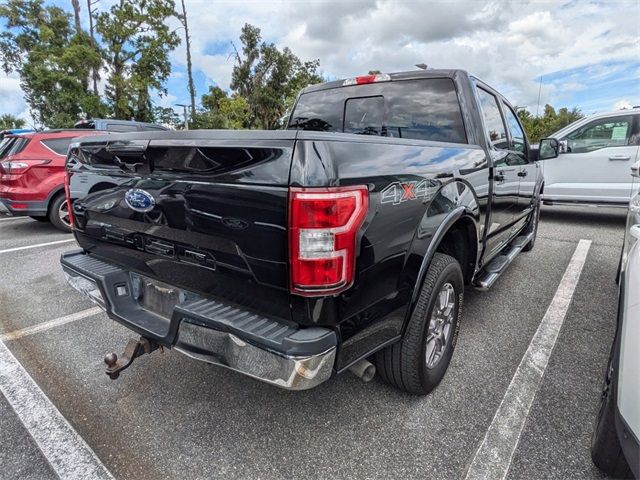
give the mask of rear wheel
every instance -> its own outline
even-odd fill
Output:
[[[413,394],[424,395],[435,389],[444,376],[450,362],[456,344],[463,298],[463,278],[460,265],[453,257],[440,253],[436,253],[427,272],[414,310],[402,340],[377,353],[376,358],[377,370],[385,381],[399,389]]]
[[[617,384],[617,370],[619,350],[619,341],[617,337],[609,363],[604,384],[601,403],[592,436],[591,447],[591,454],[594,464],[605,473],[614,478],[634,478],[623,453],[617,433],[615,423],[615,415]]]
[[[60,230],[67,233],[71,232],[71,225],[67,202],[64,194],[58,194],[50,203],[48,218],[55,227]]]

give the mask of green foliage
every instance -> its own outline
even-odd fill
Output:
[[[177,129],[182,129],[184,125],[180,115],[175,112],[175,110],[169,107],[162,107],[158,106],[153,109],[153,122],[156,123]]]
[[[233,69],[231,87],[237,96],[245,98],[249,106],[248,128],[276,128],[287,111],[292,105],[300,89],[310,84],[322,82],[322,79],[318,73],[319,60],[303,62],[286,47],[281,51],[273,44],[262,41],[260,29],[249,24],[245,24],[241,31],[240,40],[242,44],[241,52],[236,51],[236,64]]]
[[[153,110],[150,91],[154,90],[162,94],[166,94],[165,83],[171,71],[171,67],[168,54],[179,45],[180,40],[175,31],[171,31],[167,23],[167,19],[176,15],[174,0],[120,0],[106,12],[98,13],[95,30],[101,35],[103,44],[103,55],[109,74],[107,83],[106,96],[115,118],[124,119],[134,118],[140,121],[153,121]]]
[[[14,129],[19,129],[25,127],[25,120],[14,116],[10,114],[2,114],[0,117],[0,130]]]
[[[229,97],[225,91],[216,86],[210,86],[207,94],[202,95],[201,99],[202,109],[196,112],[193,116],[192,128],[219,129],[239,129],[248,128],[250,108],[248,101],[243,97],[239,95]]]
[[[87,79],[92,68],[99,67],[101,63],[100,53],[93,46],[84,32],[77,32],[71,23],[71,15],[57,6],[44,6],[43,0],[11,0],[0,6],[0,17],[6,21],[7,28],[0,36],[0,60],[3,70],[7,73],[18,71],[26,101],[36,122],[51,127],[70,127],[84,114],[92,116],[102,116],[106,113],[104,105],[98,96],[87,90]]]
[[[576,107],[570,110],[566,107],[560,108],[557,113],[551,105],[547,104],[545,106],[543,115],[537,117],[531,114],[528,110],[524,109],[518,111],[518,116],[526,132],[530,142],[534,144],[540,141],[540,139],[548,137],[557,131],[583,117],[582,112]]]

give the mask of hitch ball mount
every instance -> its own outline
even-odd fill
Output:
[[[122,371],[129,367],[137,357],[145,354],[149,354],[162,347],[157,344],[144,337],[140,337],[139,340],[130,339],[127,344],[124,351],[119,358],[117,354],[112,352],[105,355],[104,360],[107,367],[105,373],[113,380],[117,379]]]

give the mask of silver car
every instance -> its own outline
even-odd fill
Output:
[[[616,478],[640,477],[640,298],[637,294],[640,290],[640,211],[640,175],[638,171],[639,162],[632,167],[634,195],[630,201],[623,249],[620,262],[619,283],[619,300],[617,329],[606,373],[601,405],[592,438],[592,457],[595,464],[609,475]]]
[[[544,192],[542,198],[545,204],[564,204],[627,205],[631,192],[631,178],[629,174],[629,167],[639,160],[640,138],[640,107],[586,117],[562,129],[550,136],[559,140],[561,145],[561,153],[557,158],[541,161],[545,182]]]

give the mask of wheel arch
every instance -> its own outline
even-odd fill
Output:
[[[460,263],[465,284],[470,284],[477,269],[478,256],[481,251],[480,244],[481,235],[480,230],[481,216],[478,202],[474,191],[467,183],[453,181],[441,190],[426,210],[414,237],[408,256],[404,278],[413,286],[409,307],[404,321],[403,332],[415,307],[424,278],[436,252],[444,253],[453,257]]]
[[[65,194],[64,189],[64,184],[53,189],[49,194],[46,201],[47,203],[47,216],[49,215],[52,203],[53,203],[53,199],[60,195],[60,194],[64,195]]]

